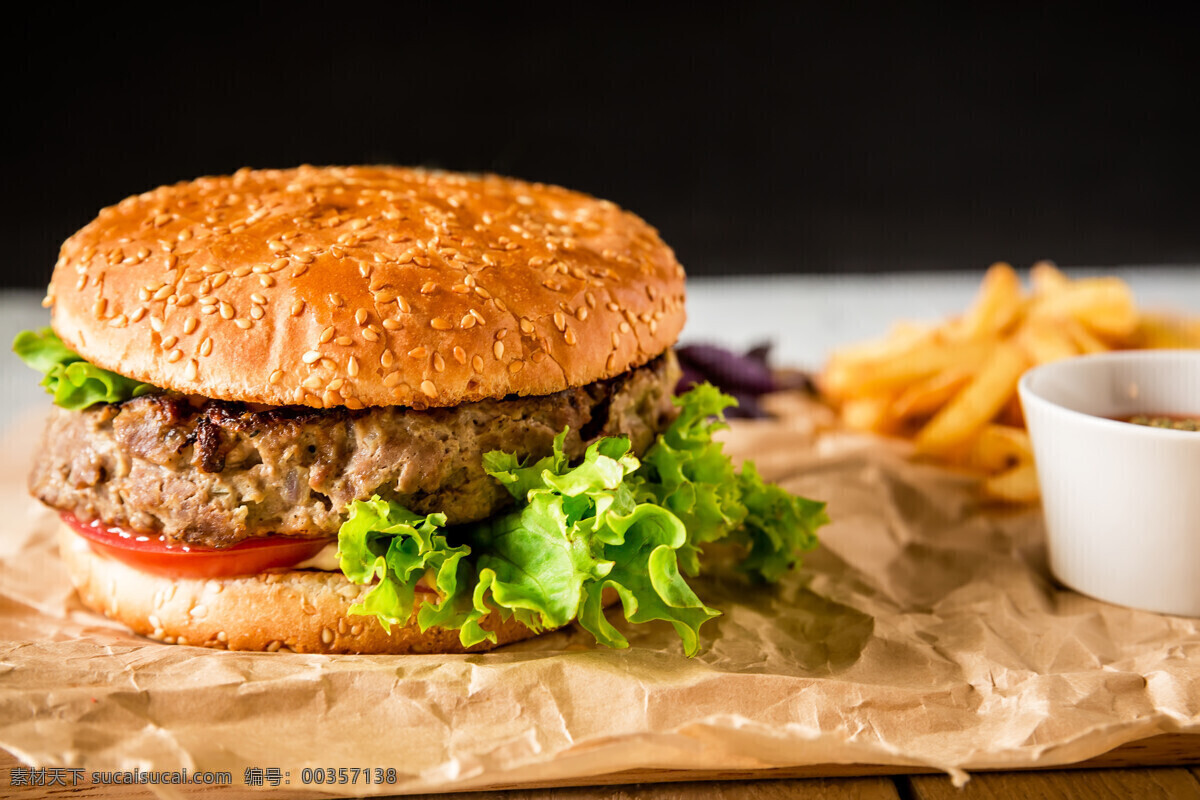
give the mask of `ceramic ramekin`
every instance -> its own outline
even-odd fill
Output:
[[[1200,433],[1145,427],[1113,419],[1141,413],[1200,415],[1200,351],[1120,351],[1064,360],[1033,368],[1020,379],[1019,391],[1034,450],[1045,513],[1051,570],[1065,585],[1106,602],[1165,613],[1200,617]]]

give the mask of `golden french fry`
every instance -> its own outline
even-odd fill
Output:
[[[961,334],[972,339],[1001,333],[1015,321],[1021,312],[1024,301],[1019,276],[1008,263],[999,262],[990,267],[984,277],[977,299],[964,316],[959,327]]]
[[[1017,333],[1016,340],[1028,355],[1031,361],[1037,365],[1079,355],[1081,351],[1079,347],[1061,325],[1046,319],[1034,319],[1026,322]]]
[[[974,341],[970,342],[931,343],[879,362],[861,365],[860,373],[849,392],[855,396],[871,396],[901,388],[931,375],[948,370],[953,371],[972,370],[988,358],[995,345],[993,341]]]
[[[1059,291],[1037,298],[1029,313],[1033,318],[1073,319],[1086,325],[1092,332],[1105,337],[1128,337],[1137,329],[1139,315],[1132,292],[1127,284],[1118,278],[1102,277],[1081,279],[1073,282]]]
[[[976,438],[967,456],[967,462],[971,466],[989,473],[997,473],[1010,469],[1016,465],[1032,461],[1032,450],[1029,436],[1025,430],[1013,426],[994,424],[989,424],[984,427]]]
[[[1069,319],[1062,322],[1062,328],[1083,354],[1106,352],[1111,349],[1107,344],[1099,339],[1087,328],[1075,320]]]
[[[948,369],[917,382],[902,391],[896,398],[892,407],[892,413],[898,419],[916,418],[928,416],[944,405],[967,384],[973,374],[973,369]]]
[[[1020,376],[1030,364],[1022,349],[1010,342],[1002,342],[996,347],[990,360],[984,364],[969,384],[941,409],[917,435],[916,444],[919,451],[927,453],[943,452],[965,442],[997,414],[1014,392]]]
[[[923,328],[896,326],[893,330],[893,338],[880,339],[838,349],[831,356],[825,368],[817,378],[817,382],[823,394],[832,399],[839,400],[871,394],[862,389],[862,382],[869,378],[880,364],[903,358],[906,354],[918,352],[936,338],[936,331],[930,328]]]
[[[1066,288],[1070,283],[1070,279],[1050,261],[1039,261],[1032,266],[1030,273],[1030,280],[1035,295],[1051,295]]]
[[[846,401],[841,408],[842,418],[847,427],[857,430],[879,433],[889,433],[893,428],[893,418],[891,414],[892,396],[881,395],[872,397],[856,398]]]
[[[1029,503],[1036,502],[1040,496],[1036,467],[1033,462],[1025,462],[984,480],[982,486],[984,494],[990,498],[1013,503]]]
[[[1138,328],[1134,334],[1130,343],[1132,347],[1178,349],[1200,348],[1200,322],[1186,319],[1162,313],[1146,313],[1141,316]]]

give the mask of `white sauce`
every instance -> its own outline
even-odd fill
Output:
[[[336,543],[332,543],[327,545],[319,552],[311,558],[296,565],[291,569],[310,569],[335,572],[340,571],[340,565]]]

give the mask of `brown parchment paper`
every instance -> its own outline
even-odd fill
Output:
[[[774,588],[754,588],[720,576],[697,583],[698,593],[726,613],[705,628],[701,655],[685,659],[670,626],[620,626],[633,646],[619,651],[598,647],[578,630],[564,630],[487,655],[383,657],[232,653],[158,644],[129,634],[81,608],[63,578],[47,534],[54,517],[26,497],[24,472],[40,424],[23,424],[5,440],[0,489],[0,745],[32,765],[145,770],[231,770],[237,783],[248,766],[290,769],[294,791],[302,767],[395,767],[395,786],[311,786],[328,795],[470,789],[581,778],[634,768],[746,769],[838,763],[921,765],[950,771],[1063,764],[1088,758],[1132,740],[1163,732],[1200,732],[1200,621],[1111,607],[1056,586],[1046,570],[1039,513],[977,509],[969,479],[909,462],[899,445],[821,430],[822,414],[797,396],[776,396],[778,420],[737,424],[726,440],[732,454],[754,457],[765,476],[794,491],[827,500],[833,521],[801,570]]]

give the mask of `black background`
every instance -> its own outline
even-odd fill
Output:
[[[692,274],[981,268],[1000,258],[1022,266],[1041,257],[1072,265],[1200,263],[1200,86],[1197,51],[1200,16],[1193,10],[1100,13],[1090,6],[1015,7],[978,5],[853,7],[724,5],[722,11],[658,11],[659,5],[468,6],[397,4],[384,13],[351,3],[231,8],[169,5],[127,14],[97,3],[89,10],[47,5],[6,20],[3,33],[9,142],[0,216],[4,240],[3,285],[44,285],[62,239],[92,218],[100,207],[156,185],[235,169],[315,163],[401,163],[501,173],[558,183],[615,200],[657,225]]]

